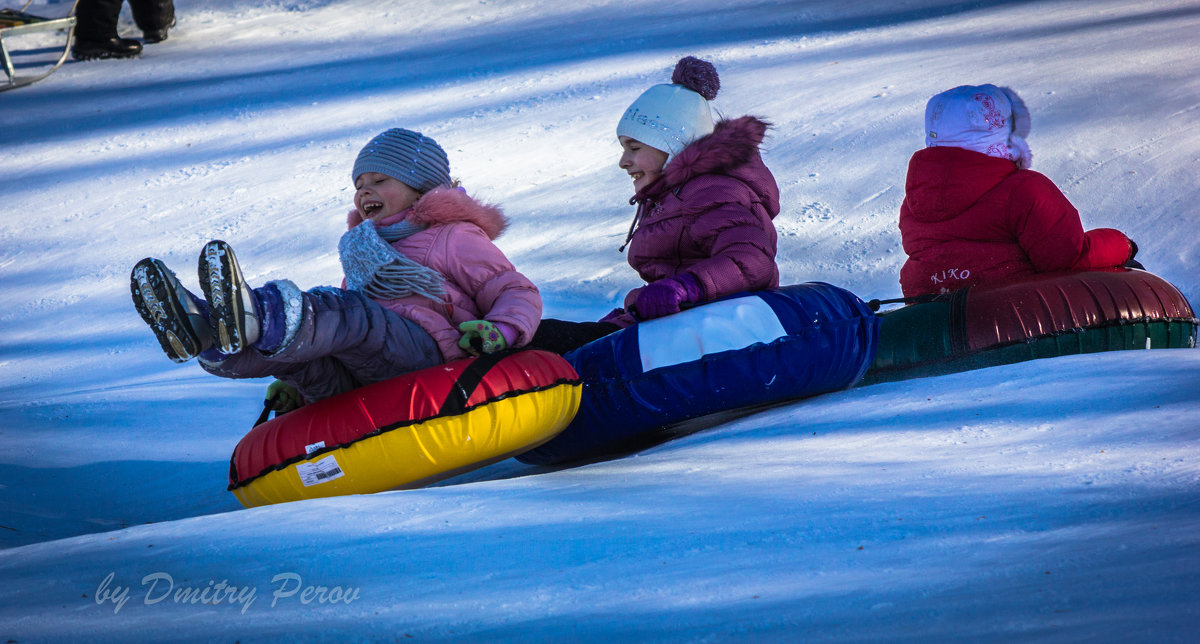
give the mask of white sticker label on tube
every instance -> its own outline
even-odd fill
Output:
[[[304,486],[310,486],[331,481],[345,475],[332,454],[315,462],[302,462],[297,465],[297,471]]]

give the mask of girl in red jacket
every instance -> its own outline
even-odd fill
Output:
[[[1013,90],[990,85],[956,87],[935,96],[927,103],[925,115],[926,148],[915,153],[910,160],[899,224],[907,260],[901,270],[900,281],[905,297],[951,292],[968,286],[998,283],[1034,273],[1089,270],[1122,266],[1136,254],[1136,245],[1118,230],[1104,228],[1084,231],[1078,212],[1048,177],[1029,169],[1033,157],[1025,140],[1030,130],[1030,113]]]

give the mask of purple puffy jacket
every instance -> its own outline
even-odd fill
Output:
[[[701,301],[708,301],[743,291],[778,287],[779,273],[775,260],[778,236],[771,220],[779,213],[779,191],[773,176],[760,157],[759,148],[769,124],[754,116],[718,121],[712,133],[692,143],[668,162],[660,179],[644,189],[630,201],[638,204],[638,215],[628,241],[628,262],[647,283],[687,272],[694,276],[702,291]],[[626,295],[625,308],[635,303],[640,287]]]

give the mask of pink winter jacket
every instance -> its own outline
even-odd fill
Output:
[[[629,241],[628,262],[647,283],[687,272],[694,276],[702,291],[701,301],[709,301],[738,292],[778,287],[779,274],[776,262],[777,234],[772,219],[780,212],[779,193],[775,179],[760,157],[759,148],[769,124],[752,116],[720,121],[712,133],[692,143],[667,163],[662,177],[633,198],[639,205],[639,219]],[[625,299],[627,308],[636,301],[640,288],[630,292]]]
[[[493,242],[507,227],[507,220],[497,206],[480,203],[459,189],[437,188],[425,194],[408,210],[386,217],[378,222],[381,227],[405,220],[429,227],[391,245],[411,259],[440,273],[445,279],[446,302],[440,302],[416,295],[394,300],[378,300],[382,305],[415,322],[432,336],[447,361],[468,356],[457,344],[463,333],[457,327],[462,322],[480,319],[506,324],[518,333],[516,338],[507,338],[513,347],[522,346],[532,338],[541,318],[542,302],[537,287],[516,269]],[[351,228],[365,220],[357,209],[350,212],[347,222]]]

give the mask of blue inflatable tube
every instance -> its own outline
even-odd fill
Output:
[[[723,411],[791,400],[851,387],[861,379],[875,358],[879,320],[859,298],[843,289],[822,283],[807,283],[766,291],[748,292],[631,327],[592,342],[564,356],[584,380],[581,407],[572,422],[554,439],[517,457],[523,463],[546,465],[574,461],[618,452],[633,442],[646,440],[672,424]]]

